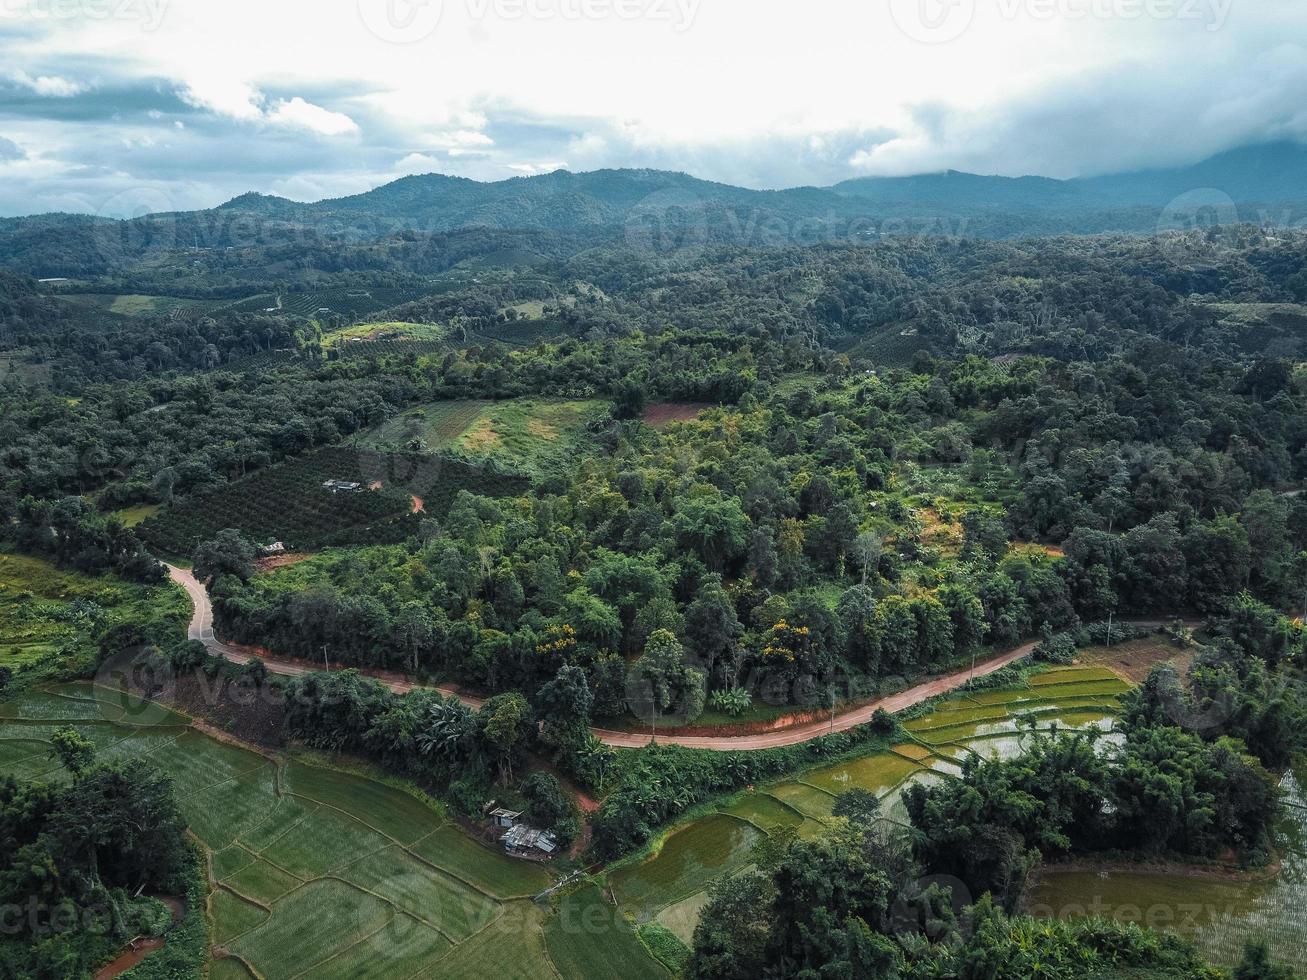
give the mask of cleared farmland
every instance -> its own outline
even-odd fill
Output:
[[[351,773],[280,760],[216,740],[190,727],[188,718],[168,711],[138,712],[107,690],[82,683],[61,685],[0,703],[0,775],[61,778],[58,763],[52,759],[50,737],[59,725],[70,724],[95,743],[101,755],[144,756],[171,776],[192,831],[210,850],[212,977],[227,978],[479,977],[538,977],[549,980],[571,975],[575,964],[610,964],[617,950],[625,974],[636,978],[668,975],[646,952],[625,920],[593,892],[552,905],[530,900],[551,885],[552,875],[543,866],[513,860],[468,838],[436,805],[392,786]],[[133,725],[132,717],[154,722]]]
[[[364,436],[364,444],[383,451],[407,452],[449,449],[473,459],[490,459],[526,472],[543,473],[574,464],[577,455],[588,451],[586,423],[590,417],[604,410],[602,401],[527,398],[502,401],[462,400],[436,402],[415,407],[373,429]]]

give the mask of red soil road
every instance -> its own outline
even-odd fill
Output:
[[[833,722],[828,719],[755,734],[719,736],[681,735],[658,735],[657,743],[720,751],[756,750],[799,744],[832,732],[844,731],[870,721],[876,710],[881,708],[892,713],[904,710],[928,699],[954,691],[974,677],[983,677],[1029,655],[1038,643],[1031,641],[990,659],[978,662],[975,667],[942,676],[836,715]],[[322,670],[322,665],[302,660],[274,657],[259,648],[224,643],[215,637],[212,627],[212,607],[206,591],[188,570],[168,565],[170,577],[186,590],[192,601],[194,612],[188,631],[189,638],[200,640],[212,652],[238,663],[257,658],[264,660],[270,673],[291,676]],[[592,728],[591,732],[605,744],[621,748],[640,748],[651,741],[649,734]],[[359,668],[360,673],[378,680],[394,691],[401,694],[421,687],[398,673]],[[435,687],[441,693],[455,697],[474,708],[479,707],[483,701],[462,693],[453,685]],[[1135,626],[1155,627],[1162,624],[1160,620],[1131,620]]]

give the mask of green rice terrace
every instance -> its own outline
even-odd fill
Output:
[[[99,758],[145,757],[171,777],[192,832],[209,851],[212,977],[485,977],[552,978],[577,975],[591,965],[620,963],[623,977],[668,976],[593,888],[563,897],[557,905],[531,900],[554,882],[545,866],[511,859],[472,840],[433,802],[366,777],[291,760],[277,760],[202,734],[186,717],[160,707],[125,704],[108,690],[79,682],[56,686],[0,704],[0,775],[64,779],[50,751],[53,730],[69,724],[95,744]]]
[[[1118,706],[1117,697],[1130,686],[1110,670],[1095,665],[1049,669],[1032,677],[1028,687],[985,690],[948,697],[903,725],[910,738],[886,752],[820,768],[741,794],[712,813],[673,829],[648,855],[622,864],[607,875],[620,908],[638,923],[657,922],[689,945],[711,881],[751,865],[753,846],[766,835],[792,826],[801,837],[817,833],[829,817],[839,794],[856,786],[879,794],[888,821],[907,822],[898,798],[909,781],[938,779],[959,771],[958,760],[966,753],[1016,755],[1024,735],[1017,722],[1024,715],[1034,719],[1039,729],[1097,727],[1109,730]]]
[[[144,757],[171,777],[191,831],[207,851],[211,978],[366,977],[671,977],[716,880],[751,867],[758,843],[783,830],[808,838],[824,829],[839,794],[857,786],[880,796],[884,821],[906,823],[900,796],[908,783],[949,778],[966,754],[1015,756],[1032,730],[1100,728],[1109,737],[1127,680],[1086,655],[1080,665],[1040,669],[1019,686],[966,691],[926,704],[902,724],[907,737],[887,750],[820,767],[744,791],[670,829],[653,846],[595,877],[552,891],[557,875],[546,865],[514,860],[468,836],[440,804],[397,782],[328,766],[314,759],[267,755],[205,734],[186,716],[154,703],[141,704],[86,682],[51,685],[0,703],[0,776],[65,780],[50,741],[57,727],[72,725],[107,760]],[[1302,903],[1304,803],[1291,773],[1282,842],[1283,868],[1252,881],[1137,872],[1055,871],[1040,878],[1026,904],[1036,914],[1078,915],[1084,910],[1146,922],[1151,907],[1194,912],[1191,920],[1148,924],[1187,933],[1218,959],[1230,959],[1241,938],[1277,922],[1293,946],[1280,954],[1293,963],[1307,961],[1307,922]]]

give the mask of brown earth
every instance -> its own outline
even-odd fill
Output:
[[[655,428],[661,428],[675,421],[686,421],[695,419],[701,411],[714,406],[709,403],[683,402],[678,403],[673,402],[648,405],[645,409],[642,419],[645,423]]]

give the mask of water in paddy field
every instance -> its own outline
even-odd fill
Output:
[[[775,784],[761,786],[718,812],[675,829],[654,856],[611,872],[609,882],[621,908],[641,922],[655,919],[689,943],[707,896],[704,888],[714,879],[750,867],[753,845],[761,836],[788,827],[804,838],[823,832],[839,794],[857,786],[880,795],[884,815],[895,824],[908,822],[901,791],[911,782],[932,783],[958,775],[964,755],[1011,756],[1020,752],[1027,737],[1018,730],[1017,716],[1033,714],[1041,729],[1096,727],[1110,734],[1120,695],[1129,685],[1099,667],[1070,667],[1038,674],[1031,688],[1014,688],[957,694],[939,701],[929,712],[905,724],[910,740],[884,751],[810,770]]]
[[[1237,879],[1174,873],[1067,871],[1045,873],[1027,897],[1026,909],[1035,915],[1101,915],[1135,922],[1191,939],[1212,961],[1229,965],[1239,960],[1245,939],[1266,937],[1275,960],[1307,971],[1307,802],[1303,790],[1307,767],[1301,765],[1283,778],[1284,806],[1277,844],[1282,865],[1278,873]]]

